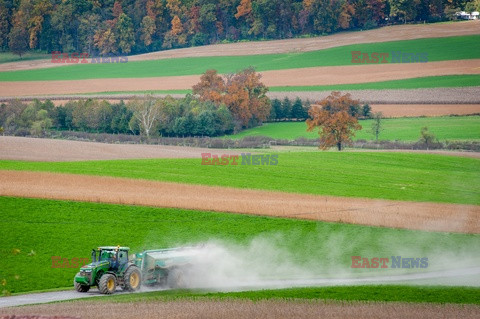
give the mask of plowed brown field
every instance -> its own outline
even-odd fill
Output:
[[[143,318],[147,319],[166,318],[172,319],[191,318],[246,318],[300,318],[372,318],[386,318],[397,319],[419,317],[423,319],[450,318],[478,318],[480,314],[480,307],[475,305],[402,303],[398,302],[383,303],[377,302],[304,301],[262,300],[257,301],[243,300],[200,300],[188,300],[126,303],[89,301],[75,301],[71,302],[0,309],[0,317],[4,315],[18,315],[14,318],[28,318],[21,315],[31,315],[44,316],[51,316],[46,318],[88,318],[94,319],[115,318]]]
[[[424,230],[475,233],[480,233],[480,206],[452,204],[428,203],[322,196],[219,187],[116,178],[40,172],[16,171],[0,171],[0,196],[11,196],[71,200],[165,207],[180,208],[259,215],[350,223],[368,225]]]
[[[480,114],[480,104],[375,104],[371,105],[373,113],[378,112],[382,112],[383,116],[391,118],[402,117],[436,116],[455,115],[459,115]]]
[[[190,147],[159,145],[121,144],[112,144],[91,142],[73,141],[52,139],[34,138],[30,138],[7,136],[0,136],[0,159],[9,160],[48,161],[72,161],[95,160],[132,159],[155,158],[201,158],[201,154],[206,152],[219,155],[225,154],[225,150]],[[241,154],[238,152],[229,150],[228,154]]]

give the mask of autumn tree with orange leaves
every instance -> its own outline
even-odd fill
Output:
[[[208,70],[202,76],[199,83],[193,86],[193,93],[198,96],[200,100],[213,102],[218,105],[225,104],[242,128],[254,126],[265,121],[270,113],[271,104],[270,100],[266,95],[268,88],[260,81],[261,75],[255,72],[254,68],[248,68],[239,72],[223,77],[217,74],[217,70]]]
[[[225,83],[223,78],[219,75],[218,75],[216,70],[208,70],[200,77],[200,82],[193,86],[193,93],[199,96],[199,99],[203,101],[211,101],[217,104],[221,104],[223,101],[225,90]]]
[[[340,152],[343,149],[345,144],[352,144],[352,138],[355,134],[354,130],[359,130],[362,128],[355,116],[351,114],[351,106],[359,106],[359,101],[351,99],[351,95],[347,94],[343,95],[339,92],[332,92],[329,96],[311,107],[308,113],[311,118],[306,121],[308,127],[306,131],[312,131],[316,128],[319,127],[320,143],[319,148],[325,150],[335,145]]]

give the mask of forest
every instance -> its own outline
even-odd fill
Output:
[[[455,19],[455,12],[462,10],[471,11],[480,10],[480,0],[273,0],[78,0],[0,0],[0,49],[21,55],[25,52],[32,50],[49,53],[53,51],[70,52],[84,52],[90,54],[136,54],[174,48],[229,42],[268,39],[277,39],[323,35],[345,30],[368,29],[383,25],[416,22],[433,22]]]

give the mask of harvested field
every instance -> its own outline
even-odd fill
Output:
[[[470,205],[430,203],[321,196],[219,187],[116,178],[21,171],[0,171],[0,196],[10,196],[111,203],[180,208],[237,213],[349,223],[387,227],[391,227],[433,231],[480,233],[480,206]]]
[[[159,158],[200,158],[202,153],[206,152],[214,154],[222,155],[224,150],[202,148],[160,145],[122,144],[113,144],[90,142],[49,139],[35,138],[28,138],[8,136],[1,136],[0,141],[1,159],[36,161],[72,161],[95,160],[128,159]],[[240,152],[228,151],[232,154],[240,154]]]
[[[480,307],[475,305],[436,304],[406,303],[394,302],[390,303],[370,302],[302,301],[262,300],[258,301],[242,300],[226,300],[220,302],[216,300],[189,300],[125,303],[109,302],[75,301],[73,302],[0,309],[0,318],[6,315],[33,315],[52,316],[44,318],[53,318],[53,316],[63,316],[62,318],[179,318],[316,318],[407,318],[419,316],[423,318],[455,317],[460,318],[478,318],[480,314]]]
[[[364,83],[413,78],[417,77],[468,74],[480,74],[480,59],[469,60],[443,61],[423,63],[360,65],[303,68],[299,69],[275,70],[261,72],[263,83],[268,86],[298,86]],[[0,96],[5,97],[57,94],[55,95],[92,93],[98,92],[100,88],[106,88],[110,91],[174,90],[183,89],[189,89],[199,81],[201,75],[189,75],[187,76],[179,76],[148,78],[138,78],[96,79],[61,81],[30,81],[0,82]]]
[[[416,89],[412,90],[408,89],[388,90],[347,90],[341,92],[343,93],[350,93],[354,99],[359,99],[361,102],[373,104],[480,104],[480,87],[463,87],[461,88],[445,88],[423,89]],[[286,97],[293,99],[297,97],[304,99],[308,99],[312,101],[318,101],[330,95],[331,91],[324,91],[320,92],[269,92],[268,97],[282,99]]]
[[[437,116],[456,115],[461,115],[480,114],[480,104],[375,104],[371,105],[373,113],[378,112],[382,112],[384,117],[394,118],[401,117]]]
[[[312,51],[353,44],[417,39],[422,38],[432,38],[465,35],[479,34],[479,25],[478,21],[466,21],[462,22],[439,24],[433,24],[403,25],[389,26],[377,29],[364,31],[344,32],[328,36],[323,36],[311,38],[278,40],[246,42],[226,44],[217,44],[213,45],[162,51],[138,55],[129,57],[129,61],[137,61],[184,57],[217,56],[231,56],[261,54],[267,54]],[[0,71],[24,70],[57,66],[59,64],[52,64],[50,60],[35,60],[0,64]]]

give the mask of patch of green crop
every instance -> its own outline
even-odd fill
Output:
[[[398,51],[416,53],[428,53],[428,62],[451,60],[475,59],[480,58],[480,35],[420,39],[350,45],[309,52],[259,55],[237,56],[203,57],[178,58],[143,61],[135,61],[126,63],[84,64],[41,69],[0,72],[0,81],[34,81],[57,80],[72,80],[104,78],[139,78],[190,75],[202,74],[208,69],[215,69],[220,73],[231,73],[252,66],[258,71],[289,69],[326,66],[352,65],[351,61],[352,57],[351,51],[374,52],[389,52]],[[469,48],[461,51],[457,48]],[[105,91],[109,88],[100,88]]]
[[[382,125],[383,129],[379,136],[379,140],[415,141],[419,140],[422,127],[428,127],[429,131],[435,135],[440,141],[451,140],[480,140],[480,116],[452,116],[448,117],[430,117],[402,118],[382,119]],[[282,122],[278,123],[267,123],[261,126],[245,130],[237,134],[226,137],[235,139],[250,136],[265,136],[278,139],[287,139],[292,140],[300,137],[311,138],[318,138],[318,131],[306,132],[307,127],[305,122]],[[375,136],[371,131],[373,120],[360,120],[361,130],[355,132],[355,140],[361,139],[370,140],[374,140]]]
[[[25,170],[145,179],[150,180],[268,190],[285,192],[354,197],[376,198],[400,200],[442,202],[480,205],[480,160],[472,158],[427,154],[364,152],[323,152],[319,150],[306,152],[284,152],[278,154],[278,165],[233,165],[221,166],[201,165],[201,154],[195,159],[159,159],[65,162],[44,162],[0,161],[0,170]]]
[[[406,257],[429,257],[429,269],[412,269],[417,272],[443,269],[449,265],[446,261],[451,261],[458,267],[463,266],[468,258],[478,265],[477,249],[480,244],[480,235],[426,232],[335,223],[320,222],[179,209],[158,208],[50,200],[0,197],[0,231],[2,238],[0,249],[0,283],[5,279],[5,284],[2,289],[13,293],[72,286],[72,280],[78,268],[52,268],[52,255],[64,258],[89,258],[91,249],[103,245],[128,245],[134,253],[143,250],[213,242],[232,248],[232,254],[242,250],[249,252],[250,260],[257,267],[267,261],[263,256],[272,256],[272,253],[263,253],[265,249],[274,251],[274,256],[307,270],[320,278],[338,277],[340,270],[351,271],[351,256],[386,257],[400,255]],[[359,277],[396,274],[395,269],[356,269],[352,273]],[[286,273],[293,278],[300,275],[294,273]],[[293,297],[293,293],[288,292],[285,296]],[[461,285],[462,281],[455,279],[456,284]],[[313,291],[304,295],[316,295]],[[331,293],[329,299],[335,299]],[[437,278],[431,283],[438,283]],[[346,296],[346,291],[340,294]]]

